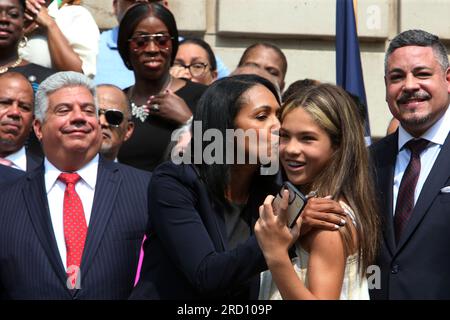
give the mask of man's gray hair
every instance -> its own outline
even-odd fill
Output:
[[[387,74],[387,66],[388,60],[391,54],[397,49],[403,47],[410,46],[414,46],[431,47],[437,60],[444,72],[449,68],[449,64],[448,55],[446,48],[437,36],[434,35],[423,30],[407,30],[397,35],[391,42],[387,50],[385,57],[385,74]]]
[[[87,88],[94,97],[94,103],[98,112],[98,105],[96,97],[96,91],[94,83],[86,76],[80,73],[71,71],[65,71],[56,73],[47,78],[40,84],[35,97],[35,118],[42,123],[45,121],[46,114],[48,107],[48,96],[52,93],[62,88],[69,87],[74,87],[81,86]]]

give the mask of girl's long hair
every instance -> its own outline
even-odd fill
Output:
[[[358,249],[361,258],[359,267],[360,273],[364,274],[366,269],[375,259],[378,246],[378,215],[374,184],[369,166],[369,157],[364,137],[364,122],[357,106],[352,99],[342,88],[329,84],[322,84],[305,89],[284,103],[281,113],[281,122],[294,108],[303,108],[328,135],[335,150],[328,164],[312,183],[311,190],[318,190],[318,195],[322,197],[332,195],[334,200],[344,200],[355,212]],[[344,249],[347,255],[352,254],[356,248],[349,228],[340,228],[344,244]]]

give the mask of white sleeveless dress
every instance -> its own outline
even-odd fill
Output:
[[[366,277],[361,277],[358,268],[358,255],[357,253],[347,257],[342,288],[340,296],[340,300],[369,300],[369,293],[367,279]],[[283,300],[272,278],[270,271],[261,272],[259,299],[262,300]],[[307,268],[309,259],[309,253],[300,247],[299,243],[296,243],[296,252],[297,256],[292,261],[295,270],[297,274],[307,288],[309,287],[308,278],[308,272]],[[354,211],[346,204],[340,201],[340,203],[344,210],[351,218],[355,225]]]

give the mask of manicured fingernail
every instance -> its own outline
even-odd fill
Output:
[[[345,225],[346,223],[347,222],[343,219],[341,219],[341,225]]]
[[[336,229],[339,229],[341,227],[337,225],[334,225],[335,230]]]

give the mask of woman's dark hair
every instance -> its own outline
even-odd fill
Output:
[[[19,0],[17,1],[21,7],[22,11],[22,13],[25,13],[26,5],[26,0]]]
[[[212,49],[208,43],[203,40],[199,38],[186,38],[180,42],[179,45],[180,46],[184,44],[194,44],[199,46],[205,50],[207,54],[210,67],[210,68],[213,72],[217,70],[217,65],[215,55]]]
[[[124,63],[128,69],[133,70],[129,58],[129,53],[130,53],[128,41],[131,37],[138,24],[145,18],[149,16],[154,16],[163,22],[172,38],[172,47],[171,66],[175,58],[179,46],[178,31],[175,19],[172,13],[162,5],[158,3],[151,3],[139,2],[132,6],[127,10],[120,23],[118,37],[118,51]]]
[[[202,96],[198,103],[192,128],[191,150],[196,150],[195,144],[201,144],[202,155],[205,149],[211,142],[201,140],[195,141],[196,137],[202,138],[207,130],[212,129],[218,130],[223,138],[222,151],[223,159],[222,163],[207,164],[202,156],[202,163],[198,166],[200,175],[213,197],[219,200],[223,205],[229,205],[225,197],[225,192],[229,182],[230,164],[226,164],[226,145],[227,129],[235,129],[235,119],[245,101],[243,97],[248,90],[258,85],[262,85],[272,92],[279,104],[280,102],[277,90],[273,84],[268,80],[256,75],[237,75],[223,78],[212,83]],[[201,126],[196,125],[196,121],[201,121]],[[202,132],[195,132],[199,130]]]

